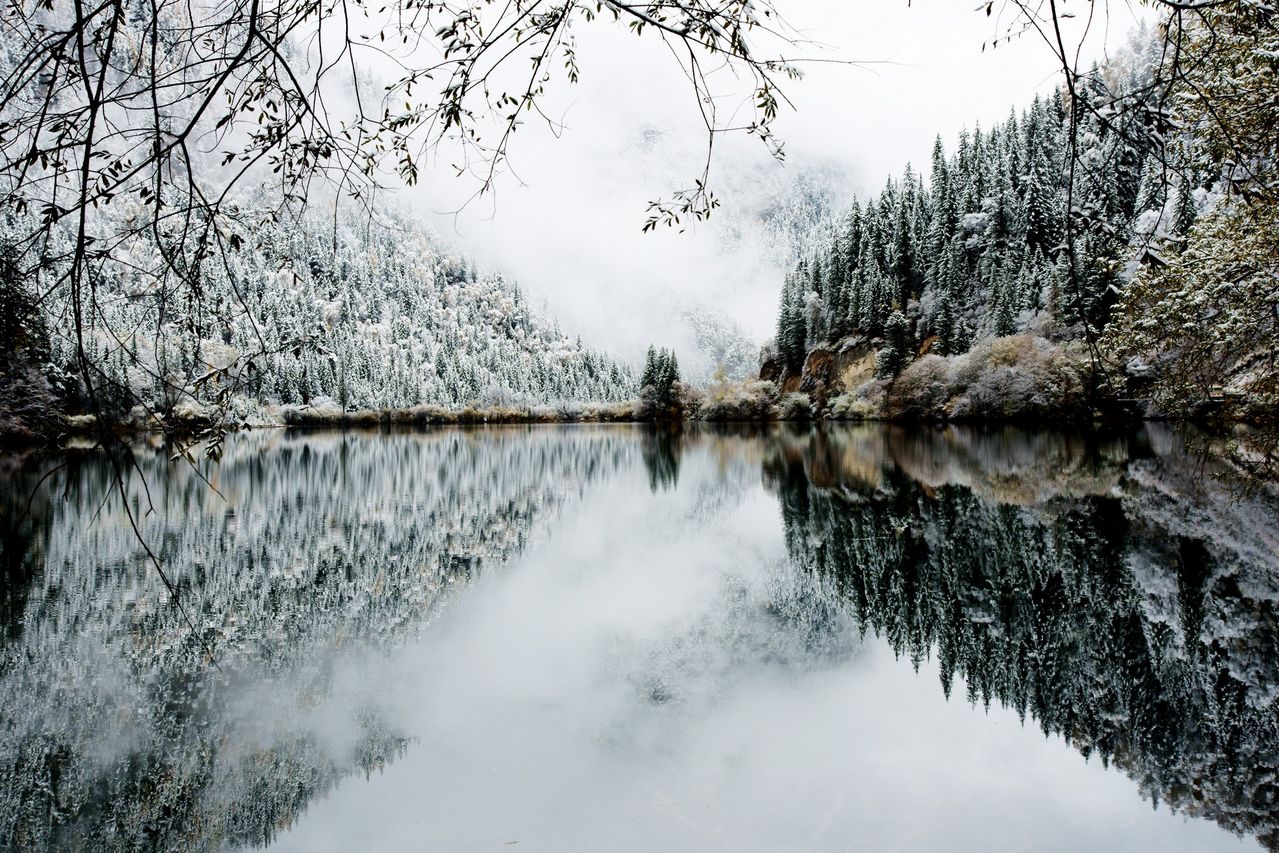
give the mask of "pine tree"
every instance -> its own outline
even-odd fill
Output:
[[[1013,334],[1015,330],[1015,318],[1017,311],[1015,285],[1013,277],[1008,274],[1009,265],[1005,263],[999,273],[997,283],[993,286],[989,309],[989,324],[991,333],[995,336],[1005,336]]]
[[[891,302],[903,309],[915,291],[915,251],[912,218],[915,185],[911,169],[907,164],[900,195],[895,201],[893,212],[892,244],[889,256],[888,272],[895,282],[897,288]]]
[[[1185,236],[1194,224],[1198,215],[1198,211],[1193,189],[1189,178],[1183,176],[1178,186],[1173,217],[1173,232],[1180,236]]]
[[[795,276],[795,280],[787,295],[787,314],[785,326],[781,331],[780,349],[785,352],[785,367],[790,372],[798,372],[802,367],[806,353],[808,338],[805,304],[805,288],[801,283],[806,269],[801,265]]]
[[[676,401],[676,387],[680,380],[680,375],[677,357],[672,349],[668,355],[663,380],[663,388],[669,402],[673,405]]]
[[[914,349],[909,321],[901,311],[894,311],[885,322],[885,347],[878,352],[876,359],[876,373],[882,377],[897,377],[912,359]]]
[[[657,378],[657,357],[655,347],[650,344],[647,351],[643,370],[639,383],[641,388],[650,387],[655,385]]]
[[[966,349],[966,341],[963,333],[962,324],[957,314],[953,298],[948,293],[943,295],[939,309],[936,324],[936,333],[938,337],[937,353],[943,355],[953,355],[961,353]]]
[[[829,279],[828,286],[827,313],[830,335],[835,338],[841,338],[849,332],[847,320],[849,297],[846,254],[842,235],[837,233],[833,239],[827,266]]]
[[[936,279],[935,270],[944,250],[954,224],[950,172],[946,162],[944,147],[939,134],[935,140],[932,158],[931,191],[931,212],[926,247],[927,257],[924,267]]]
[[[986,239],[988,247],[999,253],[1007,248],[1014,226],[1014,214],[1011,208],[1011,187],[1008,179],[1006,175],[1000,178],[999,184],[993,196],[986,227]]]
[[[1139,214],[1152,210],[1162,210],[1166,196],[1163,177],[1164,171],[1162,158],[1151,156],[1146,159],[1142,179],[1134,206],[1135,213]]]
[[[823,271],[823,265],[820,255],[814,257],[809,275],[809,285],[804,297],[805,315],[812,314],[809,318],[811,326],[808,330],[808,336],[815,341],[822,340],[827,336],[828,330],[824,321],[826,312],[822,309],[814,313],[807,310],[810,295],[815,298],[818,306],[824,308],[826,304],[827,281]]]
[[[1029,251],[1039,250],[1046,251],[1050,249],[1055,239],[1052,221],[1051,204],[1048,190],[1037,168],[1032,168],[1024,181],[1025,245]]]
[[[845,249],[845,262],[844,281],[850,283],[855,279],[857,270],[860,264],[860,251],[862,243],[862,213],[860,203],[854,198],[850,211],[846,220],[844,245]]]

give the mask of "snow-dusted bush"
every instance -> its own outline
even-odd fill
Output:
[[[281,415],[285,423],[289,424],[305,422],[317,424],[324,421],[339,422],[343,414],[343,408],[330,397],[317,397],[308,405],[285,405],[280,408]]]
[[[809,395],[798,392],[790,392],[782,395],[776,407],[777,416],[778,420],[810,420],[813,416],[813,408]]]
[[[840,420],[876,420],[882,418],[883,414],[879,404],[869,399],[851,393],[834,397],[828,404],[828,413],[830,418]]]
[[[939,416],[951,394],[951,363],[945,357],[929,354],[910,364],[892,384],[887,397],[888,411],[897,418],[931,419]]]
[[[769,380],[748,380],[739,383],[727,382],[714,383],[703,393],[698,410],[698,417],[703,420],[714,421],[740,421],[771,420],[775,415],[775,408],[779,400],[778,386]]]
[[[635,402],[627,401],[612,403],[592,403],[585,406],[583,412],[583,419],[588,421],[611,422],[622,422],[635,420]]]
[[[893,419],[1011,420],[1045,417],[1071,417],[1084,413],[1085,376],[1088,368],[1085,354],[1075,347],[1064,347],[1036,336],[1024,334],[983,340],[959,357],[926,356],[909,365],[887,389],[885,413]]]

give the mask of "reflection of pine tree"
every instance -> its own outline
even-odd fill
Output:
[[[1041,511],[988,503],[967,490],[947,485],[930,496],[896,470],[884,487],[853,502],[809,485],[799,465],[777,479],[791,560],[833,585],[854,622],[873,631],[916,665],[935,652],[947,697],[957,676],[966,683],[969,702],[1002,704],[1036,720],[1044,733],[1064,735],[1079,751],[1122,766],[1152,800],[1212,818],[1231,830],[1258,835],[1267,844],[1279,843],[1279,814],[1273,806],[1279,793],[1279,725],[1272,708],[1259,698],[1274,688],[1249,684],[1216,643],[1201,636],[1211,555],[1202,541],[1181,539],[1171,545],[1152,532],[1131,530],[1122,505],[1114,498],[1059,499]],[[1182,633],[1147,616],[1145,595],[1128,568],[1137,549],[1152,551],[1177,571]],[[1262,648],[1279,649],[1279,630],[1273,606],[1261,604],[1267,614],[1255,629]],[[1238,597],[1240,590],[1228,578],[1215,594]]]
[[[650,489],[654,492],[675,487],[678,481],[682,448],[682,433],[679,425],[655,425],[651,431],[644,433],[642,441],[642,456],[649,478]]]
[[[620,435],[586,429],[570,433],[494,433],[482,442],[466,431],[391,437],[237,435],[227,442],[215,494],[190,466],[167,464],[167,455],[141,447],[124,485],[131,502],[143,502],[144,479],[158,510],[139,519],[148,542],[163,542],[165,565],[218,659],[222,672],[213,670],[157,576],[137,566],[137,541],[112,493],[113,469],[101,455],[71,462],[34,498],[29,525],[5,539],[6,586],[0,608],[8,635],[0,646],[0,753],[5,760],[0,796],[0,849],[179,850],[265,846],[343,777],[373,771],[398,757],[407,742],[375,708],[357,708],[344,722],[330,682],[335,646],[385,648],[410,639],[448,594],[471,577],[523,550],[536,526],[621,463],[636,462],[634,444]],[[350,746],[338,749],[331,737],[318,739],[288,714],[267,721],[237,704],[243,682],[266,688],[282,708],[321,713],[335,725],[345,722]],[[12,479],[0,498],[0,525],[24,511],[37,470]],[[128,750],[104,750],[104,733],[130,731]]]

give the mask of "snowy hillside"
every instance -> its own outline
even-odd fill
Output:
[[[117,275],[100,288],[98,312],[89,342],[91,360],[104,365],[106,389],[123,404],[133,394],[161,411],[194,397],[205,403],[219,398],[243,414],[260,404],[336,404],[346,409],[444,405],[617,401],[635,394],[630,369],[572,339],[528,305],[518,286],[497,275],[478,275],[473,265],[440,246],[417,222],[394,212],[379,212],[376,221],[330,210],[271,225],[256,234],[253,244],[228,252],[225,263],[207,264],[199,306],[173,299],[152,275],[133,272],[157,267],[154,246],[137,247],[112,268]],[[57,334],[60,305],[50,304],[53,363],[66,366],[74,362],[74,339]]]

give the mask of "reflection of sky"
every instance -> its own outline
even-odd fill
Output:
[[[740,477],[725,486],[747,491],[716,517],[688,523],[720,472],[705,450],[685,453],[677,488],[653,494],[641,469],[613,478],[559,524],[552,535],[506,569],[483,576],[413,647],[389,659],[352,665],[334,680],[359,685],[348,693],[373,695],[415,740],[405,755],[368,779],[348,777],[329,796],[316,800],[276,845],[280,850],[793,851],[894,850],[1216,850],[1248,847],[1211,823],[1155,811],[1123,774],[1086,761],[1059,737],[1045,738],[1032,720],[1023,726],[1013,711],[944,700],[935,667],[926,662],[918,674],[873,637],[860,648],[850,625],[814,632],[801,613],[819,597],[787,568],[777,499]]]

